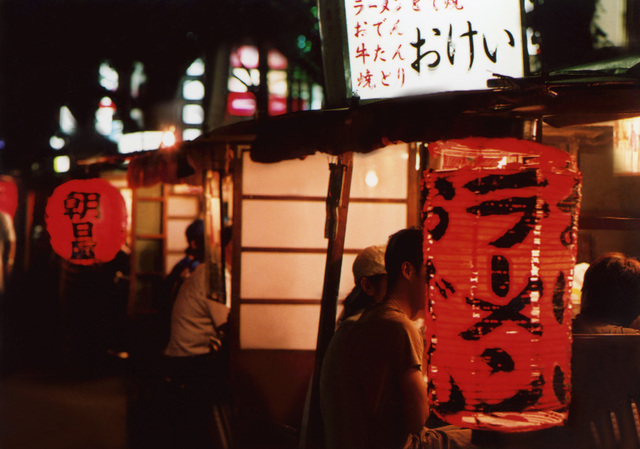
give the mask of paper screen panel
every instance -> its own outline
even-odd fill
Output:
[[[373,198],[396,199],[405,199],[407,195],[408,183],[408,144],[393,145],[365,154],[355,152],[354,157],[351,191],[351,198]]]
[[[136,234],[162,234],[162,203],[158,201],[138,201],[136,208]]]
[[[294,160],[284,161],[273,164],[256,163],[251,160],[249,154],[245,151],[243,159],[243,195],[285,195],[308,196],[326,196],[329,177],[329,157],[324,154],[319,154],[308,156],[303,160]]]
[[[199,214],[199,198],[194,196],[169,196],[167,200],[168,215],[172,217],[197,217]]]
[[[316,305],[264,305],[242,304],[240,311],[240,323],[241,339],[240,343],[242,349],[273,349],[296,350],[315,350],[316,346],[320,306]]]
[[[176,250],[184,250],[187,248],[188,244],[185,233],[187,228],[194,220],[190,218],[188,219],[169,219],[167,222],[167,250],[171,251]]]
[[[363,249],[367,246],[385,244],[389,236],[397,231],[406,227],[407,212],[407,208],[406,204],[400,203],[364,203],[354,202],[349,205],[345,243],[345,247],[351,249]]]
[[[324,254],[244,252],[242,256],[242,263],[243,269],[241,281],[241,298],[246,299],[315,299],[319,301],[322,295],[322,288],[326,258]],[[353,287],[353,277],[351,269],[355,255],[346,255],[343,261],[339,296],[342,300]]]
[[[324,226],[326,210],[324,202],[316,201],[285,201],[263,200],[244,200],[242,204],[243,222],[242,243],[243,247],[309,248],[327,248],[327,241],[324,237]]]
[[[166,259],[165,274],[169,274],[173,268],[185,255],[184,253],[175,253],[171,254],[167,254]]]

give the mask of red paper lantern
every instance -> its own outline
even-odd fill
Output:
[[[82,265],[88,265],[110,261],[114,258],[126,239],[127,214],[124,199],[118,190],[108,182],[102,179],[89,179],[87,180],[72,180],[57,187],[47,202],[46,213],[46,222],[53,249],[60,256],[72,263]]]
[[[567,153],[532,142],[507,139],[471,138],[457,141],[437,142],[429,146],[430,154],[439,169],[425,171],[425,259],[429,278],[427,309],[428,372],[431,404],[436,413],[447,422],[464,427],[511,432],[535,430],[562,424],[566,418],[570,396],[571,322],[570,293],[577,246],[577,224],[581,178],[574,161]]]
[[[15,182],[12,178],[8,177],[2,177],[0,180],[0,211],[9,214],[13,218],[17,209],[18,203],[18,188]]]

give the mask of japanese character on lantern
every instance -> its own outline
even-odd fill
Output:
[[[72,249],[71,260],[91,260],[95,259],[94,249],[97,244],[93,238],[93,223],[89,222],[83,222],[81,223],[72,223],[74,240],[72,242]]]
[[[100,218],[100,194],[95,192],[70,192],[64,200],[65,215],[69,216],[72,221],[75,217],[82,219],[86,216],[89,211],[93,211],[96,218]]]

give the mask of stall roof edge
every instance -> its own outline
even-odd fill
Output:
[[[491,90],[438,93],[353,104],[350,108],[303,111],[267,118],[246,120],[217,128],[179,146],[178,152],[204,152],[214,154],[225,149],[228,144],[248,144],[253,161],[268,163],[300,158],[320,152],[336,156],[349,151],[366,153],[396,142],[427,142],[473,136],[486,137],[514,137],[513,123],[519,120],[542,119],[551,126],[562,127],[595,123],[630,117],[640,116],[640,80],[627,74],[623,76],[589,74],[588,78],[581,73],[575,76],[563,72],[559,75],[516,79],[500,77],[499,87]],[[144,155],[121,155],[122,159],[149,157]]]

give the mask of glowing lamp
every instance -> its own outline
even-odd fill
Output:
[[[432,408],[444,421],[463,427],[506,432],[531,431],[562,424],[566,418],[570,396],[571,324],[570,295],[577,245],[577,224],[580,196],[581,177],[574,160],[565,152],[526,140],[470,138],[456,141],[436,142],[429,146],[433,169],[426,170],[424,177],[425,258],[428,281],[426,314],[427,328],[429,393]]]
[[[103,179],[89,179],[87,180],[71,180],[57,187],[47,202],[46,211],[46,222],[53,250],[63,258],[74,264],[85,265],[107,262],[114,258],[126,239],[127,214],[124,199],[116,188]]]

